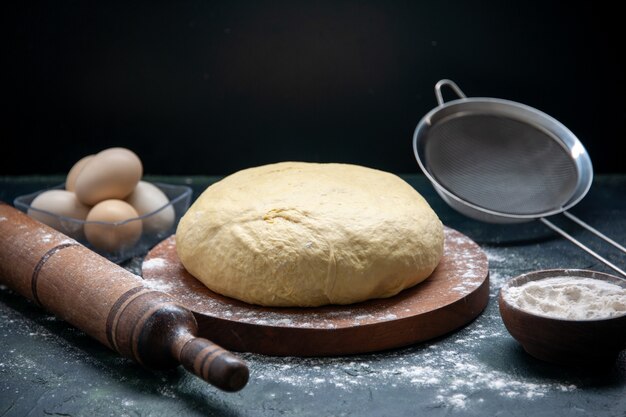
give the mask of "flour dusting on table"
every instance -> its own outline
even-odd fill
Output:
[[[567,381],[552,382],[523,376],[497,369],[477,359],[472,353],[472,348],[502,337],[503,332],[496,332],[481,323],[451,336],[448,341],[388,352],[371,354],[366,356],[317,358],[273,357],[247,353],[241,354],[244,358],[256,364],[253,374],[258,383],[275,383],[305,390],[312,396],[331,387],[348,392],[355,392],[367,386],[375,392],[378,386],[413,386],[417,389],[433,389],[436,393],[432,400],[432,407],[447,407],[457,409],[464,409],[483,401],[488,392],[505,398],[533,400],[545,397],[553,392],[571,392],[578,389],[576,385]]]

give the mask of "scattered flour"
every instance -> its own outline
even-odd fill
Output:
[[[171,292],[175,286],[173,282],[160,278],[156,278],[152,279],[144,279],[143,281],[145,286],[154,290],[165,292]],[[153,269],[158,269],[165,268],[169,265],[167,259],[155,257],[144,261],[141,266],[142,271],[147,271]]]
[[[498,289],[499,290],[502,285],[509,279],[512,278],[507,276],[506,276],[496,270],[490,270],[489,273],[490,283],[492,288],[494,289]]]
[[[254,378],[261,383],[276,383],[306,390],[309,395],[314,395],[320,390],[330,387],[348,392],[356,392],[365,385],[375,391],[377,386],[411,386],[417,389],[430,389],[435,392],[432,407],[440,406],[457,409],[464,409],[483,401],[488,392],[505,398],[533,400],[544,397],[554,392],[574,392],[578,386],[564,381],[548,381],[499,370],[480,360],[472,353],[472,348],[502,337],[502,332],[494,332],[490,325],[475,324],[472,328],[455,334],[451,343],[444,341],[420,347],[409,353],[403,350],[371,354],[366,357],[335,357],[323,358],[269,357],[250,353],[242,354],[243,358],[255,363]],[[415,362],[415,355],[419,355],[419,361]]]
[[[159,291],[166,292],[166,293],[172,290],[174,287],[172,283],[166,281],[154,279],[150,280],[143,280],[143,282],[144,286],[153,290]]]
[[[574,277],[556,277],[527,282],[519,287],[512,286],[503,291],[504,298],[507,302],[516,307],[531,313],[560,319],[577,320],[603,319],[626,314],[626,288],[618,285],[597,279]]]
[[[142,265],[142,268],[145,269],[164,268],[167,264],[167,260],[162,258],[150,258],[152,259],[145,260]]]
[[[505,283],[513,277],[513,276],[503,271],[511,271],[511,265],[516,265],[520,267],[525,266],[525,260],[516,253],[514,249],[500,247],[496,248],[487,246],[480,248],[486,253],[489,263],[490,296],[497,296],[500,289]]]
[[[486,253],[490,263],[497,264],[506,262],[506,257],[499,253],[489,249],[490,248],[482,248],[485,253]]]

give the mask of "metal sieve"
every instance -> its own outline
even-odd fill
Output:
[[[625,248],[567,211],[584,197],[591,186],[593,175],[591,160],[583,145],[572,132],[554,118],[532,107],[508,100],[480,97],[468,98],[452,80],[442,79],[435,85],[435,94],[439,105],[424,116],[417,126],[413,138],[414,153],[419,165],[438,193],[452,208],[469,217],[491,223],[512,223],[539,220],[608,266],[625,276],[625,272],[580,242],[545,218],[560,213],[626,253]],[[441,88],[448,85],[460,98],[444,103]]]

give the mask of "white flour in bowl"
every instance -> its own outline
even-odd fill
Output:
[[[576,277],[555,277],[531,281],[516,287],[510,287],[502,293],[505,301],[514,306],[527,312],[559,319],[576,320],[582,320],[605,319],[626,314],[626,288],[615,284],[597,279]]]

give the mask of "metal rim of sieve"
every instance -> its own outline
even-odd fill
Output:
[[[435,94],[439,105],[424,116],[417,125],[413,137],[413,150],[418,164],[437,192],[452,208],[469,217],[489,223],[512,223],[539,220],[574,244],[606,265],[626,277],[626,272],[603,257],[545,218],[560,213],[626,254],[626,248],[567,211],[581,200],[590,189],[593,178],[593,169],[588,153],[578,138],[562,124],[550,116],[532,107],[509,100],[480,97],[468,98],[454,82],[448,79],[441,79],[435,86]],[[564,169],[554,171],[563,178],[558,178],[543,191],[540,182],[546,165],[549,169],[554,160],[559,160]],[[448,134],[434,134],[437,128],[445,131],[446,124],[456,123],[472,117],[490,119],[480,130],[470,123],[460,128],[454,125]],[[514,126],[508,133],[517,131],[518,136],[513,138],[491,130],[490,123]],[[442,86],[449,86],[460,98],[445,103],[441,91]],[[523,195],[526,191],[522,184],[529,178],[534,178],[536,183],[532,194]],[[513,183],[519,188],[499,184],[503,180],[498,175],[516,179]],[[481,173],[483,160],[495,175],[485,177]],[[527,151],[520,140],[530,139],[532,152]],[[533,205],[532,198],[544,199],[546,204]],[[502,209],[520,204],[522,208],[516,211]],[[488,144],[486,153],[480,153],[483,142]],[[529,161],[524,160],[514,153],[521,152]],[[537,161],[545,162],[544,166],[532,166]],[[560,192],[561,183],[567,185],[567,190]],[[521,191],[522,199],[516,199],[516,191]],[[455,151],[458,140],[464,145]],[[505,190],[504,195],[498,195],[498,190]],[[431,159],[439,159],[434,165]],[[530,200],[528,207],[523,205]],[[464,188],[472,188],[469,192]]]
[[[509,223],[529,221],[560,213],[577,204],[587,193],[591,186],[593,178],[593,168],[587,152],[578,138],[562,124],[550,116],[530,106],[508,100],[481,97],[467,98],[453,81],[445,79],[436,83],[435,92],[439,105],[424,116],[416,127],[413,138],[413,149],[419,166],[443,199],[455,209],[470,217],[483,221],[497,223]],[[462,181],[446,184],[440,171],[457,166],[456,176],[476,176],[481,167],[472,172],[463,161],[456,160],[449,164],[432,164],[429,156],[441,154],[441,140],[432,133],[446,129],[446,125],[457,124],[476,116],[501,120],[506,125],[516,125],[517,132],[532,133],[535,146],[541,146],[542,141],[550,142],[550,155],[543,155],[544,162],[550,156],[558,156],[564,165],[568,164],[573,178],[568,178],[568,190],[563,191],[560,182],[566,179],[556,178],[552,187],[537,191],[531,197],[545,200],[547,204],[518,210],[496,207],[501,197],[493,193],[486,197],[489,187],[500,184],[501,178],[480,175],[481,182],[467,185]],[[486,158],[483,164],[512,164],[511,170],[521,176],[536,174],[530,162],[511,154],[504,144]],[[445,103],[441,93],[442,86],[448,86],[461,98]],[[480,138],[472,137],[468,139],[464,132],[456,132],[452,127],[453,141],[460,137],[471,145],[481,145]],[[473,199],[463,195],[468,186],[477,188]],[[523,181],[519,181],[509,192],[521,191]],[[520,196],[518,202],[524,204],[525,196]],[[508,144],[514,144],[514,139],[508,139]],[[542,181],[538,173],[535,181]],[[450,144],[444,151],[449,151]]]

